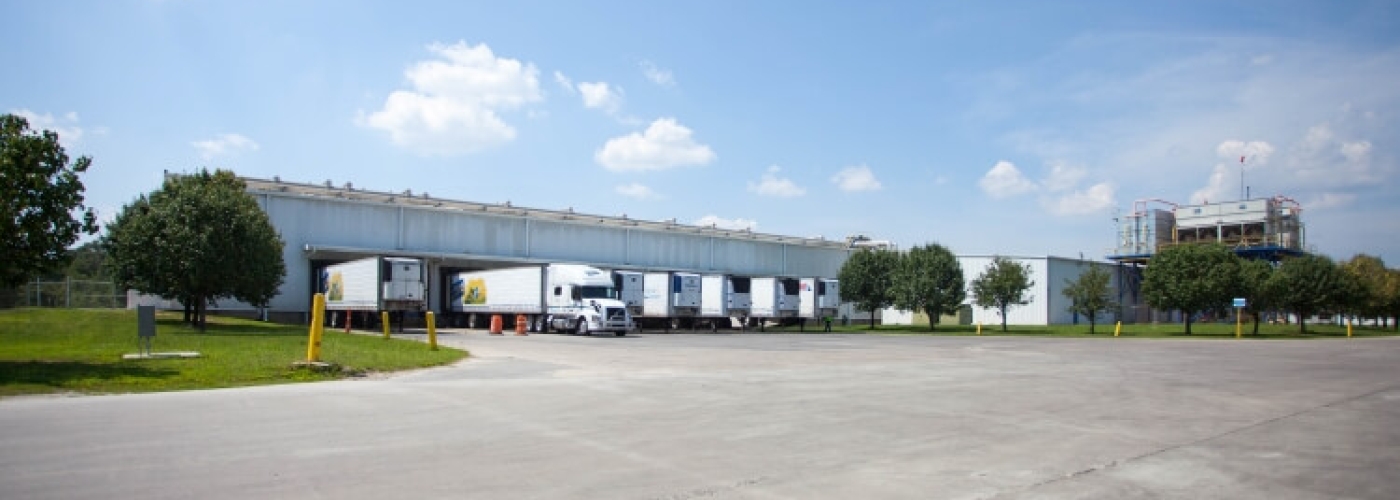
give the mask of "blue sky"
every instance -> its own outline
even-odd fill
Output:
[[[739,227],[770,233],[838,239],[858,233],[908,246],[938,241],[958,253],[1102,257],[1115,244],[1113,217],[1147,197],[1183,203],[1239,199],[1241,157],[1252,196],[1286,195],[1303,204],[1308,243],[1336,259],[1366,252],[1400,265],[1400,3],[1384,1],[1134,2],[534,2],[195,1],[0,2],[0,111],[25,114],[34,126],[57,130],[70,153],[92,156],[87,201],[107,219],[140,194],[159,188],[162,172],[226,167],[242,175],[430,194],[436,197]]]

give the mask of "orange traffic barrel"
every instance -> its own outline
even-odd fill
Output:
[[[489,333],[493,335],[503,335],[503,320],[502,316],[497,314],[498,315],[492,315],[490,323]]]
[[[515,334],[522,336],[529,335],[526,333],[527,329],[528,320],[526,315],[522,314],[517,314],[515,320]]]

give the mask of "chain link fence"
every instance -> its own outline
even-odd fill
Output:
[[[38,279],[14,289],[0,293],[0,307],[43,307],[66,308],[124,308],[128,305],[126,291],[119,291],[113,282],[105,281],[73,280],[49,281]]]

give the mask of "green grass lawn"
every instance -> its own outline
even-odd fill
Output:
[[[1176,338],[1235,339],[1235,323],[1192,323],[1192,335],[1186,335],[1184,325],[1177,323],[1148,324],[1123,324],[1120,336],[1134,338]],[[1001,324],[983,324],[981,334],[985,336],[1032,336],[1096,338],[1113,337],[1115,323],[1097,324],[1093,335],[1088,324],[1072,325],[1029,326],[1009,325],[1006,332],[1001,331]],[[1306,334],[1300,334],[1298,324],[1276,325],[1261,324],[1258,336],[1252,333],[1252,323],[1244,323],[1242,327],[1241,339],[1296,339],[1347,338],[1346,326],[1308,324]],[[873,329],[865,322],[843,326],[833,326],[833,333],[862,333],[963,336],[977,335],[977,325],[938,325],[932,332],[927,325],[878,325]],[[1395,329],[1370,326],[1355,326],[1352,333],[1353,337],[1376,337],[1400,335]],[[799,327],[766,328],[769,333],[799,333]],[[822,325],[810,322],[802,331],[809,333],[822,333]]]
[[[464,358],[467,352],[444,347],[434,352],[421,342],[382,338],[327,330],[323,337],[321,360],[339,366],[339,370],[315,371],[292,367],[293,362],[306,359],[308,327],[211,316],[205,334],[183,324],[179,313],[158,313],[157,334],[153,342],[154,352],[197,351],[202,357],[194,359],[171,359],[123,360],[121,355],[138,351],[134,310],[34,309],[0,310],[0,397],[22,394],[63,393],[124,393],[216,388],[329,380],[373,372],[391,371],[442,365]]]

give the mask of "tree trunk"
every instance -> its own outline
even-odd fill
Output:
[[[192,305],[190,299],[183,299],[181,301],[183,309],[183,322],[186,324],[193,324],[192,319]]]
[[[1305,318],[1308,316],[1302,311],[1297,311],[1298,316],[1299,334],[1306,334],[1306,323]]]
[[[875,330],[876,326],[875,321],[875,313],[876,311],[873,307],[870,311],[870,328],[871,330]]]
[[[1192,335],[1191,327],[1192,323],[1191,319],[1191,315],[1189,313],[1183,312],[1185,328],[1185,335]]]
[[[1091,327],[1091,332],[1090,330],[1091,335],[1095,334],[1095,329],[1096,323],[1093,317],[1092,316],[1089,318]]]
[[[1258,335],[1259,333],[1260,317],[1260,313],[1253,313],[1253,335]]]
[[[1007,313],[1006,315],[1007,306],[1003,305],[1000,309],[1002,324],[1002,331],[1007,333]]]
[[[930,332],[935,331],[937,322],[937,318],[934,309],[925,307],[924,311],[929,321]]]
[[[203,297],[199,297],[196,301],[195,307],[199,331],[202,333],[206,333],[206,312],[207,310],[206,301]]]

